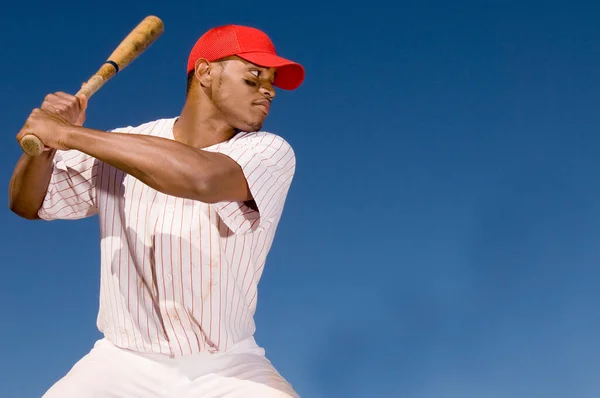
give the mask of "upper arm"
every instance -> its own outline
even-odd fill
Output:
[[[230,159],[222,161],[230,165],[229,171],[230,179],[226,179],[224,185],[230,189],[224,188],[222,192],[228,192],[214,201],[214,205],[224,222],[235,232],[242,233],[259,226],[266,226],[276,222],[281,214],[295,172],[296,162],[295,154],[289,143],[281,137],[270,133],[255,133],[239,139],[233,144],[218,148],[218,152]]]

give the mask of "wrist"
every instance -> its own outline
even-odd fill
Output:
[[[82,128],[78,126],[71,124],[67,124],[60,127],[61,131],[60,130],[60,135],[62,138],[62,146],[68,150],[77,149],[77,145],[78,139],[82,132]]]

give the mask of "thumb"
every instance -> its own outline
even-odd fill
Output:
[[[81,94],[76,95],[77,99],[78,98],[80,106],[79,113],[79,114],[76,121],[75,122],[76,125],[81,126],[85,123],[86,117],[86,111],[88,103],[88,99],[85,95]]]
[[[85,112],[87,108],[88,104],[88,99],[86,95],[84,94],[79,94],[75,96],[79,99],[80,108],[80,112]]]

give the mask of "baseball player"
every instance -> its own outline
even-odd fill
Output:
[[[16,166],[10,184],[10,208],[26,219],[77,219],[98,215],[101,240],[101,284],[97,326],[103,336],[69,372],[46,392],[43,398],[162,397],[298,397],[296,392],[267,359],[264,350],[254,341],[257,288],[295,171],[295,154],[289,143],[278,135],[261,130],[275,95],[275,87],[291,91],[299,87],[304,80],[304,67],[277,55],[272,42],[264,32],[248,26],[229,25],[213,28],[200,37],[192,49],[187,63],[188,85],[185,103],[179,115],[106,132],[83,127],[88,99],[59,92],[47,96],[39,109],[32,110],[16,140],[31,132],[45,144],[46,151],[38,157],[22,156]]]

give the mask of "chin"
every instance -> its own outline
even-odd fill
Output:
[[[256,132],[261,130],[263,126],[264,120],[259,120],[261,121],[243,123],[238,129],[248,132]]]

